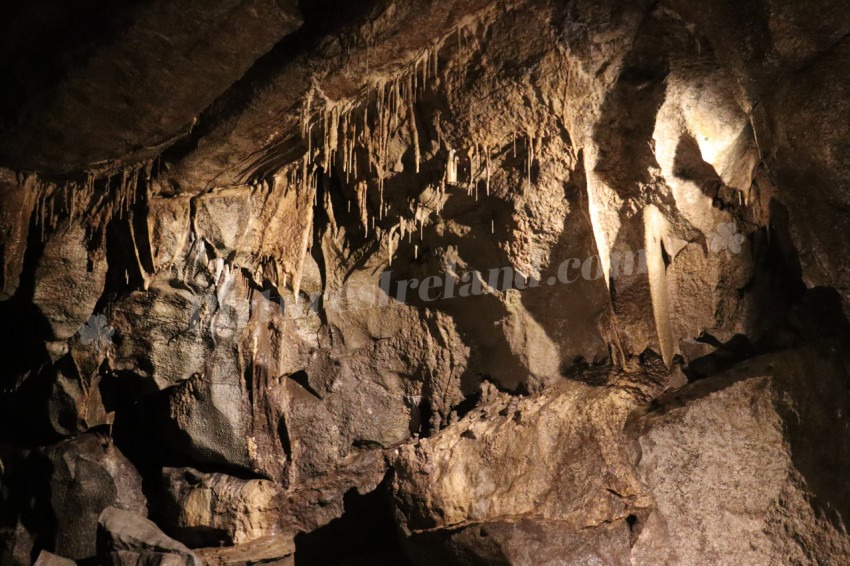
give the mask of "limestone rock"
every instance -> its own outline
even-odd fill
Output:
[[[646,492],[634,473],[619,436],[626,418],[639,402],[632,393],[618,388],[603,388],[566,381],[539,396],[519,399],[501,398],[489,405],[474,409],[461,420],[435,436],[401,448],[394,464],[396,475],[393,485],[396,503],[405,518],[404,526],[410,531],[451,528],[466,524],[525,517],[531,520],[558,521],[577,530],[624,519],[635,508],[647,505]]]
[[[33,566],[75,566],[77,563],[72,560],[53,554],[47,551],[41,551]]]
[[[35,273],[37,282],[34,292],[33,300],[49,323],[54,339],[66,339],[72,337],[86,323],[103,291],[105,283],[107,266],[104,258],[96,253],[92,259],[88,253],[85,226],[75,223],[64,222],[47,240]]]
[[[454,566],[544,566],[562,564],[616,566],[629,564],[630,527],[626,521],[618,521],[613,524],[577,529],[559,521],[541,521],[525,518],[514,521],[501,521],[473,524],[455,530],[419,533],[408,541],[409,554],[415,564],[425,566],[435,564]]]
[[[27,239],[32,211],[35,205],[36,195],[30,188],[18,185],[11,171],[0,170],[0,235],[0,244],[3,250],[3,260],[0,273],[0,299],[5,300],[13,296],[17,289],[21,272],[23,268],[24,256],[27,246]]]
[[[44,511],[55,516],[55,553],[75,559],[83,559],[95,554],[95,528],[99,515],[106,507],[113,506],[137,513],[146,514],[146,501],[141,489],[141,478],[133,466],[109,440],[89,432],[40,451],[51,466],[49,500],[50,509]]]
[[[89,562],[96,516],[108,505],[144,514],[141,474],[154,520],[183,543],[210,545],[198,557],[221,564],[286,563],[324,556],[322,546],[362,536],[389,539],[397,524],[411,559],[424,564],[795,564],[848,562],[846,375],[849,342],[850,120],[850,6],[837,0],[778,1],[756,0],[520,0],[368,1],[222,0],[216,3],[6,2],[0,15],[0,166],[0,234],[0,561],[28,565],[41,549]],[[101,558],[121,564],[197,562],[137,516],[125,521],[163,547],[154,551],[128,534],[126,548],[104,547]],[[405,564],[395,544],[366,545],[349,562]],[[372,524],[355,503],[371,492],[376,509],[389,484],[394,516]]]
[[[200,559],[185,546],[163,534],[155,524],[142,516],[116,507],[107,507],[100,516],[97,525],[97,544],[98,556],[108,566],[133,566],[139,564],[151,564],[157,566],[173,565],[194,566],[202,566]]]
[[[758,357],[715,377],[708,378],[664,395],[631,417],[628,427],[636,440],[639,473],[654,501],[652,513],[632,548],[632,564],[732,563],[749,564],[784,564],[793,563],[844,564],[850,555],[850,541],[846,529],[850,500],[844,477],[850,469],[845,372],[829,344]]]
[[[294,566],[294,556],[295,546],[292,540],[283,536],[269,536],[249,542],[228,547],[206,548],[196,549],[196,553],[207,566],[248,566],[261,565],[278,566]]]
[[[628,561],[631,527],[652,502],[637,475],[621,432],[630,413],[642,402],[643,394],[663,388],[665,369],[658,367],[653,374],[631,375],[614,372],[604,376],[612,385],[604,387],[570,381],[557,383],[536,396],[521,398],[499,395],[469,412],[463,419],[432,437],[400,448],[393,464],[396,473],[393,483],[395,505],[417,563],[543,565],[563,560],[579,563],[622,564]]]
[[[244,480],[223,474],[205,474],[189,468],[175,469],[166,468],[163,473],[168,498],[165,504],[168,510],[168,519],[174,521],[170,529],[178,538],[191,546],[213,546],[220,543],[229,544],[242,544],[277,533],[279,490],[273,482],[266,480]]]

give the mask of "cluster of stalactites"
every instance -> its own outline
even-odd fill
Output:
[[[391,142],[395,136],[406,134],[412,147],[415,171],[419,174],[422,161],[421,137],[416,115],[416,104],[429,87],[430,81],[441,74],[440,54],[444,46],[454,48],[453,38],[457,39],[455,55],[458,61],[470,59],[473,52],[480,49],[479,35],[483,32],[480,20],[465,22],[428,49],[399,74],[376,81],[365,95],[355,100],[332,101],[316,86],[310,89],[303,101],[300,116],[300,135],[307,149],[300,162],[300,173],[292,174],[294,167],[287,168],[286,182],[303,190],[312,190],[314,195],[320,172],[329,173],[333,168],[351,189],[355,202],[348,201],[347,212],[356,215],[366,234],[372,233],[379,239],[386,238],[387,260],[391,264],[397,240],[421,230],[422,219],[417,219],[419,230],[410,230],[402,217],[393,219],[391,227],[385,221],[390,210],[388,199],[384,198],[385,183],[391,174]],[[442,129],[436,125],[437,141],[446,159],[445,170],[439,185],[440,194],[445,194],[447,186],[466,189],[468,195],[476,199],[490,195],[494,153],[497,148],[504,148],[512,143],[516,155],[516,133],[504,140],[481,142],[472,139],[460,149],[453,148],[448,140],[443,138]],[[534,145],[536,139],[532,133],[524,133],[519,136],[527,145],[528,161],[525,168],[530,183],[532,166],[535,158]],[[377,207],[370,207],[367,197],[370,187],[377,190]],[[414,245],[414,256],[418,256],[418,246]]]
[[[44,240],[46,233],[55,230],[61,221],[66,218],[71,222],[78,220],[85,225],[88,238],[88,246],[90,257],[104,250],[106,228],[113,219],[127,218],[142,196],[149,193],[153,165],[151,161],[138,164],[109,175],[93,172],[86,173],[84,179],[55,182],[46,180],[33,173],[20,173],[16,182],[26,191],[36,196],[32,214],[33,224],[39,231],[40,238]],[[133,223],[129,222],[137,262],[139,257]],[[140,273],[145,274],[140,262]]]
[[[67,180],[59,182],[48,181],[32,173],[20,173],[17,181],[24,189],[37,195],[34,213],[36,222],[43,234],[45,229],[54,229],[61,218],[69,217],[71,221],[83,215],[92,232],[102,232],[107,224],[115,217],[124,217],[138,200],[140,188],[146,189],[151,178],[152,163],[148,162],[125,169],[113,175],[99,177],[93,172],[86,173],[84,180]]]

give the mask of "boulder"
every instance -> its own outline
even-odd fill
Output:
[[[496,400],[469,412],[463,419],[434,436],[400,448],[393,463],[396,473],[393,485],[395,500],[407,532],[454,528],[468,524],[527,518],[536,521],[555,521],[578,530],[624,520],[635,508],[647,506],[646,492],[634,472],[629,455],[621,441],[622,427],[630,413],[641,402],[635,393],[619,387],[600,387],[572,381],[564,381],[538,396],[523,398],[501,395]]]
[[[97,536],[98,557],[108,566],[202,566],[200,559],[184,545],[168,537],[151,521],[138,514],[114,507],[107,507],[98,519]]]
[[[42,550],[33,566],[77,566],[75,561],[56,555],[45,550]]]
[[[632,526],[651,504],[646,488],[640,482],[621,432],[628,417],[649,392],[657,391],[667,376],[662,366],[651,372],[628,374],[615,371],[587,371],[612,384],[606,387],[566,379],[531,397],[515,397],[497,393],[437,435],[399,448],[394,463],[393,492],[397,516],[405,533],[410,554],[418,564],[541,566],[561,563],[580,564],[627,564]]]
[[[173,522],[168,528],[182,541],[191,546],[214,546],[220,544],[240,544],[274,534],[278,523],[277,518],[279,489],[272,481],[259,479],[245,480],[221,473],[206,474],[190,468],[167,468],[163,471],[166,492],[167,520]]]
[[[632,549],[631,565],[692,564],[846,564],[850,559],[850,539],[845,528],[850,514],[850,490],[845,480],[850,470],[846,376],[834,348],[824,345],[762,356],[740,364],[722,374],[692,384],[665,395],[633,414],[627,427],[635,442],[637,469],[655,503]]]
[[[49,493],[44,495],[47,508],[41,509],[46,518],[52,517],[53,527],[44,533],[47,537],[54,531],[53,548],[56,553],[74,559],[82,559],[94,555],[96,526],[101,512],[107,507],[113,506],[146,515],[146,500],[142,492],[142,480],[135,468],[108,439],[92,433],[87,433],[39,451],[34,457],[45,460],[43,465],[50,470],[47,482]]]

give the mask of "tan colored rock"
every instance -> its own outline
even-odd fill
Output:
[[[273,566],[294,566],[294,558],[295,546],[292,539],[282,536],[270,536],[230,547],[204,548],[196,549],[195,552],[206,566],[251,566],[258,564]]]
[[[457,529],[445,531],[425,532],[414,536],[407,542],[409,555],[413,564],[427,566],[438,564],[448,566],[552,566],[562,564],[616,566],[629,564],[630,528],[626,521],[578,529],[566,523],[555,521],[540,521],[523,518],[515,521],[503,521],[473,524]]]
[[[172,197],[158,196],[149,198],[147,219],[150,251],[154,270],[158,271],[168,267],[180,259],[180,254],[186,245],[190,230],[190,221],[191,203],[189,197],[178,196]]]
[[[393,487],[396,504],[405,518],[404,525],[408,532],[451,528],[479,522],[528,520],[561,522],[565,528],[582,529],[625,519],[635,509],[645,508],[649,503],[646,491],[635,474],[622,437],[622,428],[629,414],[642,401],[637,393],[618,387],[602,387],[564,380],[535,397],[517,398],[503,395],[494,401],[471,411],[460,421],[434,436],[400,448],[394,466],[396,472]]]
[[[844,372],[828,346],[807,348],[758,357],[715,377],[710,377],[663,396],[633,416],[628,427],[636,439],[638,470],[655,504],[632,549],[631,564],[687,564],[708,562],[722,564],[842,564],[848,561],[850,542],[845,526],[850,508],[850,493],[843,479],[850,468],[850,458]]]
[[[90,254],[87,247],[86,229],[82,224],[66,222],[60,224],[54,232],[48,236],[43,252],[36,269],[36,284],[32,301],[38,306],[50,325],[54,338],[63,340],[72,337],[89,318],[104,288],[107,266],[102,250]]]
[[[278,514],[280,490],[273,482],[266,480],[244,480],[223,474],[205,474],[189,468],[165,468],[164,475],[168,497],[169,516],[172,529],[180,539],[194,546],[212,545],[220,541],[230,544],[241,544],[275,534],[278,529]]]
[[[77,564],[73,560],[67,559],[43,550],[39,553],[38,557],[32,566],[74,566]]]

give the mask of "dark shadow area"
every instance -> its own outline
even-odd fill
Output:
[[[0,357],[3,361],[3,366],[0,370],[0,439],[18,443],[44,444],[56,440],[47,427],[46,400],[52,392],[51,361],[44,341],[52,340],[52,330],[47,319],[32,301],[35,289],[36,269],[45,246],[41,239],[42,232],[33,215],[28,234],[26,250],[18,287],[13,298],[0,303]]]
[[[120,16],[128,7],[144,3],[140,0],[111,1],[107,0],[84,0],[66,3],[47,0],[7,0],[0,7],[0,35],[3,39],[1,52],[5,55],[0,61],[0,76],[4,77],[4,88],[0,90],[0,127],[10,127],[28,102],[51,93],[66,76],[66,71],[69,66],[82,64],[100,47],[118,38],[129,22]]]
[[[412,563],[404,555],[395,523],[388,494],[388,478],[371,493],[360,495],[353,489],[344,496],[345,511],[341,517],[310,533],[302,533],[295,537],[295,566],[408,566]]]
[[[718,349],[710,354],[693,360],[684,368],[684,372],[689,381],[694,381],[715,375],[755,355],[756,351],[746,336],[739,334],[733,337],[725,343],[720,343],[714,336],[704,333],[695,340],[702,343],[709,344]]]
[[[151,412],[140,399],[139,392],[141,388],[151,394],[155,389],[154,383],[130,372],[116,372],[106,371],[105,362],[99,387],[105,410],[114,413],[114,421],[111,431],[114,444],[133,465],[142,477],[142,486],[149,503],[149,510],[153,516],[157,511],[156,506],[159,496],[161,471],[165,461],[162,443],[157,441]]]
[[[49,459],[40,453],[15,446],[0,446],[0,457],[4,468],[0,485],[2,496],[0,500],[0,529],[13,531],[19,522],[32,536],[32,548],[29,558],[33,563],[42,549],[53,550],[56,535],[57,523],[52,504],[49,480],[54,469]],[[4,541],[0,532],[0,563],[12,562],[12,552],[18,558],[30,541],[17,541],[14,534],[11,540]],[[18,546],[14,548],[16,541]]]

